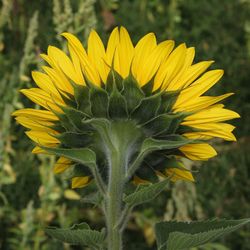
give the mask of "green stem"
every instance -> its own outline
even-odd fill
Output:
[[[126,177],[128,169],[128,165],[133,155],[133,152],[136,148],[137,143],[141,141],[141,130],[132,122],[127,120],[115,121],[111,122],[105,119],[97,119],[93,121],[95,128],[98,132],[95,138],[96,142],[96,146],[106,157],[108,168],[108,178],[107,185],[98,181],[98,176],[94,176],[97,180],[99,189],[105,189],[105,212],[107,231],[108,250],[122,250],[122,235],[128,216],[126,216],[126,212],[131,212],[123,208],[124,204],[123,200],[124,190],[124,186],[127,181]],[[124,219],[121,224],[121,215]]]
[[[107,199],[106,208],[107,206],[106,212],[107,212],[106,216],[108,232],[108,250],[122,250],[122,232],[117,226],[120,219],[122,208],[122,199],[124,183],[124,177],[125,173],[123,164],[124,164],[123,159],[118,151],[113,151],[111,154],[109,179]]]

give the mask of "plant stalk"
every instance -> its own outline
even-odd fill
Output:
[[[124,182],[125,171],[124,170],[124,163],[123,158],[119,152],[115,150],[111,153],[110,166],[109,180],[107,197],[106,206],[106,220],[108,232],[108,250],[122,250],[122,230],[116,227],[119,221],[122,211],[122,201]]]

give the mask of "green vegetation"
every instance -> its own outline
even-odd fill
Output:
[[[47,46],[51,44],[65,48],[64,40],[58,35],[65,30],[77,35],[81,40],[85,41],[91,28],[96,28],[102,37],[106,38],[114,26],[123,25],[128,29],[135,42],[143,35],[151,31],[155,32],[159,40],[174,39],[177,44],[184,42],[189,46],[196,46],[196,61],[211,59],[215,60],[214,68],[222,68],[226,71],[223,80],[212,90],[214,95],[229,92],[236,93],[226,104],[232,109],[241,114],[242,118],[234,122],[236,128],[237,143],[221,143],[221,141],[213,141],[220,155],[206,163],[195,163],[193,170],[199,169],[195,184],[180,182],[171,187],[171,191],[163,193],[153,202],[138,207],[133,214],[126,233],[125,249],[155,249],[155,239],[152,226],[161,219],[175,219],[180,220],[205,219],[214,217],[239,219],[250,216],[249,190],[250,186],[249,172],[250,160],[249,138],[250,126],[250,106],[248,102],[250,98],[249,82],[250,50],[250,0],[244,0],[184,0],[125,0],[121,1],[111,0],[55,0],[51,1],[39,0],[1,0],[0,9],[0,179],[0,249],[9,250],[40,250],[79,249],[51,239],[42,229],[46,226],[70,227],[75,223],[85,222],[100,230],[104,224],[101,212],[91,204],[87,206],[81,202],[80,197],[86,198],[84,189],[76,192],[70,189],[69,183],[63,176],[54,176],[52,169],[54,157],[31,155],[32,144],[24,133],[24,129],[15,122],[11,115],[14,110],[33,105],[25,97],[19,94],[18,89],[32,86],[31,71],[42,67],[42,61],[38,54],[46,52]],[[242,229],[215,243],[210,243],[199,249],[210,250],[242,249],[250,250],[250,233]]]

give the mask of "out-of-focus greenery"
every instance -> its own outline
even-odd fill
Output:
[[[55,158],[46,156],[36,156],[31,154],[32,143],[24,136],[24,129],[15,122],[11,116],[12,111],[19,108],[32,106],[33,104],[17,92],[20,88],[33,86],[30,71],[41,67],[42,63],[39,54],[46,51],[47,46],[51,44],[65,48],[65,43],[59,34],[64,31],[71,31],[85,41],[91,28],[96,28],[105,41],[114,25],[124,25],[129,31],[135,43],[142,35],[152,31],[156,33],[159,40],[174,39],[178,44],[184,41],[187,45],[196,47],[196,61],[211,59],[216,61],[215,67],[225,69],[225,78],[212,91],[213,95],[228,92],[236,92],[226,104],[241,114],[242,118],[233,123],[238,126],[236,132],[238,139],[238,143],[222,143],[216,140],[214,143],[219,152],[219,156],[205,164],[198,163],[193,166],[200,169],[195,185],[188,183],[178,183],[172,187],[171,191],[163,193],[154,203],[139,207],[133,214],[126,233],[125,249],[155,249],[152,225],[161,218],[185,220],[216,217],[237,218],[250,217],[250,207],[249,195],[250,181],[249,177],[250,155],[249,145],[250,117],[249,65],[250,47],[250,0],[136,0],[125,0],[121,1],[109,0],[55,0],[51,1],[39,0],[1,0],[0,11],[0,144],[0,249],[9,250],[36,250],[77,249],[50,239],[45,235],[42,228],[47,225],[55,225],[66,227],[76,222],[86,221],[99,228],[104,224],[100,211],[79,201],[80,197],[84,195],[84,191],[77,192],[70,190],[68,181],[53,174],[51,170]],[[200,248],[205,250],[250,249],[250,233],[242,229],[219,242],[210,244]]]

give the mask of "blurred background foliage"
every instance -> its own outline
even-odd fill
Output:
[[[194,167],[200,170],[196,175],[196,184],[179,182],[163,194],[154,202],[138,208],[133,214],[126,233],[125,249],[155,249],[155,241],[152,227],[155,222],[164,219],[175,219],[180,220],[203,219],[214,217],[229,218],[241,218],[250,216],[250,180],[249,176],[250,164],[249,134],[250,130],[250,93],[249,89],[250,43],[250,0],[244,0],[126,0],[120,1],[113,0],[1,0],[0,9],[0,250],[39,250],[80,249],[49,239],[41,229],[47,225],[69,226],[74,223],[85,221],[99,228],[104,224],[100,211],[94,207],[83,204],[80,200],[85,191],[74,191],[70,189],[68,181],[59,176],[54,176],[51,170],[54,161],[53,157],[32,155],[30,152],[32,147],[31,143],[24,134],[24,129],[13,120],[11,113],[17,108],[29,107],[33,104],[18,93],[18,89],[33,86],[30,71],[41,67],[43,63],[38,54],[46,51],[47,45],[52,44],[66,49],[65,43],[59,34],[64,31],[72,32],[85,42],[90,30],[95,27],[105,41],[114,26],[123,25],[128,29],[135,44],[142,35],[152,31],[156,33],[159,40],[174,39],[177,44],[185,41],[187,45],[196,47],[196,60],[213,59],[217,62],[214,67],[226,70],[223,80],[212,91],[213,95],[228,92],[236,92],[226,104],[241,114],[242,118],[234,122],[237,127],[236,134],[238,138],[238,143],[223,143],[219,140],[214,143],[220,155],[205,164],[195,163]],[[250,249],[250,233],[243,229],[222,240],[199,248],[205,250]]]

